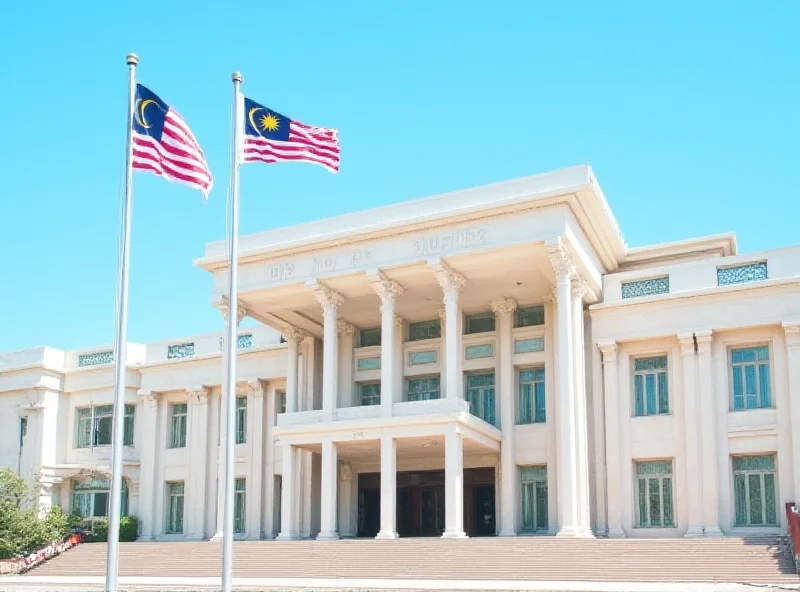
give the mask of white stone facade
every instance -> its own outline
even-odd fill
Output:
[[[627,247],[590,168],[574,168],[240,238],[238,321],[247,315],[262,325],[239,330],[237,392],[237,536],[244,538],[308,538],[551,534],[571,537],[714,536],[785,531],[784,504],[800,496],[800,246],[740,256],[733,234],[633,249]],[[124,472],[128,512],[139,517],[142,539],[206,539],[219,535],[223,347],[220,333],[129,347]],[[110,450],[107,414],[113,393],[113,355],[110,347],[66,352],[46,347],[0,354],[0,465],[12,467],[38,484],[39,503],[80,509],[88,518],[102,516]],[[213,275],[212,303],[227,317],[224,294],[227,278],[225,244],[211,243],[196,264]]]

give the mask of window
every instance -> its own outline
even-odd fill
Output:
[[[175,403],[171,405],[171,420],[170,443],[170,448],[180,448],[186,446],[187,416],[187,403]]]
[[[495,316],[493,312],[487,312],[467,316],[465,326],[465,334],[472,334],[495,331]]]
[[[234,514],[234,533],[245,533],[246,491],[246,480],[243,478],[236,478],[235,483]]]
[[[107,446],[112,444],[113,422],[113,405],[103,405],[76,409],[76,448],[87,448],[97,446]],[[133,446],[135,410],[135,405],[125,405],[123,441],[124,445]]]
[[[767,408],[771,407],[769,355],[769,346],[733,349],[730,352],[730,361],[733,396],[732,406],[733,410]]]
[[[477,375],[468,375],[466,381],[467,383],[466,398],[470,405],[470,412],[476,416],[491,424],[495,425],[495,388],[494,373]]]
[[[441,330],[440,323],[437,319],[430,321],[426,321],[409,324],[409,334],[408,341],[413,341],[438,338],[441,338]]]
[[[520,308],[516,309],[515,313],[514,322],[514,327],[523,327],[544,325],[544,306],[535,306],[537,307]]]
[[[672,461],[654,461],[636,462],[636,477],[635,502],[637,510],[636,526],[640,528],[655,527],[674,527],[672,480]]]
[[[20,417],[20,447],[22,447],[24,443],[24,439],[27,434],[27,424],[28,420],[27,417]]]
[[[667,374],[667,356],[656,356],[658,357],[637,358],[634,362],[634,413],[636,417],[669,413],[668,381]]]
[[[519,391],[518,424],[544,423],[546,421],[545,398],[545,371],[544,367],[530,368],[519,370]]]
[[[735,514],[735,526],[777,526],[776,495],[775,460],[774,454],[762,456],[743,456],[733,457],[733,467]]]
[[[371,329],[363,329],[359,330],[359,347],[364,347],[381,346],[381,328],[373,328]]]
[[[360,384],[360,406],[368,406],[379,405],[381,401],[380,394],[380,382],[376,383]]]
[[[283,391],[278,392],[279,407],[278,412],[281,413],[286,413],[286,393],[287,392]]]
[[[247,407],[247,397],[237,397],[236,402],[236,444],[242,444],[246,442]]]
[[[440,399],[440,382],[439,377],[430,377],[432,378],[408,379],[408,392],[407,401],[418,401]]]
[[[767,262],[760,262],[730,267],[721,268],[717,268],[718,286],[750,282],[768,279]]]
[[[524,533],[548,530],[548,495],[547,472],[546,466],[519,466],[520,492],[520,531]]]
[[[179,534],[183,532],[184,510],[184,482],[168,483],[168,505],[166,531],[167,534]]]
[[[109,509],[110,480],[103,478],[86,478],[88,479],[72,480],[72,486],[71,513],[83,518],[84,524],[91,530],[93,522],[99,519],[107,518]],[[122,485],[121,508],[121,516],[128,515],[128,504],[129,494],[126,482],[123,478]]]
[[[669,280],[669,276],[652,278],[621,283],[621,297],[624,299],[650,296],[653,295],[669,293],[670,289]]]

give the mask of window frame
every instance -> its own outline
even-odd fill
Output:
[[[653,417],[663,415],[668,415],[672,414],[670,391],[670,357],[668,353],[659,353],[645,354],[632,356],[631,365],[631,405],[632,417],[636,418],[643,417]],[[658,360],[664,358],[664,368],[659,368],[636,370],[637,361]],[[653,384],[655,389],[654,398],[655,412],[649,413],[648,405],[647,376],[653,376]],[[640,375],[642,379],[642,413],[638,413],[637,400],[637,379]],[[666,410],[662,410],[661,403],[661,384],[658,376],[663,374],[666,387]]]
[[[669,529],[676,528],[675,474],[675,464],[674,459],[648,459],[634,460],[633,477],[634,529]],[[651,524],[652,515],[651,500],[651,480],[656,480],[658,484],[660,524]],[[670,472],[652,473],[639,474],[638,467],[648,463],[669,463]],[[667,523],[665,513],[665,479],[669,479],[670,523]],[[645,481],[645,504],[644,508],[647,519],[647,524],[642,524],[642,515],[640,482]]]
[[[405,392],[406,402],[415,402],[441,399],[441,377],[438,375],[427,375],[423,376],[406,377]],[[436,390],[429,388],[425,389],[418,393],[411,393],[411,384],[423,380],[427,381],[436,380]],[[433,393],[434,392],[438,393],[436,397],[423,398],[422,395]],[[418,398],[412,398],[412,394],[421,396]]]
[[[176,449],[185,448],[187,444],[188,414],[188,402],[170,402],[169,443],[168,449]],[[176,443],[175,432],[175,427],[176,419],[181,424],[180,435]],[[176,407],[183,406],[185,411],[176,413]]]
[[[381,381],[366,381],[358,383],[358,398],[359,406],[364,407],[370,407],[379,406],[381,403]],[[377,402],[370,403],[366,404],[364,402],[364,387],[374,387],[377,386]],[[374,393],[371,394],[374,396]]]
[[[547,424],[547,372],[545,364],[536,364],[516,367],[516,410],[515,425],[522,425]],[[530,405],[529,416],[530,420],[528,421],[528,413],[523,412],[523,385],[532,385],[530,396]],[[522,372],[534,372],[534,379],[529,381],[522,381]],[[542,371],[541,380],[537,380],[535,376],[536,371]],[[537,406],[537,398],[541,395],[542,403],[541,407]],[[537,392],[537,385],[540,385],[541,393]]]
[[[245,444],[247,439],[247,411],[248,401],[246,396],[236,396],[236,437],[235,444]]]
[[[425,341],[428,340],[441,338],[441,319],[431,319],[422,321],[414,322],[408,324],[407,342]],[[420,337],[414,336],[414,330],[425,325],[437,327],[434,333],[437,335]]]
[[[382,327],[378,326],[379,327],[371,327],[367,328],[359,329],[359,333],[358,348],[373,347],[380,347],[382,343]],[[377,343],[369,343],[365,344],[365,336],[377,333]]]
[[[247,520],[246,513],[246,478],[235,478],[234,489],[234,534],[242,534],[246,532],[246,524]]]
[[[518,528],[520,534],[535,534],[549,532],[549,489],[547,465],[538,465],[518,465],[517,470],[519,523]],[[529,495],[532,505],[531,513],[533,525],[529,529],[525,524],[525,504],[526,494],[524,490],[529,487],[531,491]],[[530,467],[544,470],[544,478],[523,478],[524,469]],[[544,503],[544,512],[540,515],[539,501]],[[544,483],[544,492],[538,487]],[[543,500],[540,500],[539,494],[543,494]],[[540,526],[541,522],[540,518],[543,518],[543,525]]]
[[[113,443],[113,404],[105,404],[101,405],[94,405],[78,406],[74,408],[74,449],[92,449],[96,447],[110,447]],[[135,433],[135,404],[124,404],[123,441],[123,446],[133,446]],[[100,425],[101,421],[108,424],[108,443],[99,442]],[[80,425],[83,423],[88,425],[88,430]],[[82,416],[87,410],[89,415]],[[98,409],[102,409],[102,413],[98,413]]]
[[[727,347],[727,372],[729,384],[729,412],[753,411],[776,408],[773,393],[774,376],[773,378],[772,352],[771,341],[759,341],[747,344],[731,345]],[[733,362],[734,352],[750,350],[757,350],[763,348],[767,353],[766,360],[757,360],[750,362]],[[757,390],[755,394],[756,406],[752,407],[747,406],[748,400],[746,367],[754,365]],[[736,377],[735,368],[741,368],[743,407],[736,407]],[[761,405],[764,395],[762,391],[763,379],[759,368],[766,364],[767,394],[769,405]]]
[[[496,331],[496,316],[494,312],[490,311],[485,311],[476,313],[464,315],[463,326],[463,335],[473,335],[487,333],[492,333]],[[491,329],[481,329],[473,330],[470,325],[477,321],[490,321]]]
[[[733,517],[732,521],[734,528],[772,528],[780,526],[778,471],[777,467],[777,454],[773,452],[756,454],[739,454],[731,455],[730,465],[731,471],[731,491],[733,499]],[[751,522],[752,508],[750,501],[750,480],[751,476],[758,476],[761,496],[761,510],[762,522],[758,523]],[[770,458],[772,463],[772,469],[735,469],[736,458],[747,458],[745,457],[762,458]],[[744,476],[745,506],[744,510],[747,520],[746,524],[739,522],[736,489],[736,478],[738,474]],[[772,479],[772,505],[775,521],[768,522],[766,475],[770,475]]]
[[[464,377],[464,398],[468,403],[470,407],[470,413],[488,423],[497,427],[496,407],[497,403],[496,380],[494,369],[488,370],[489,369],[467,373]],[[486,377],[491,376],[491,385],[483,385],[471,387],[469,383],[471,378]],[[470,391],[477,391],[478,412],[474,409],[473,402],[470,397]],[[489,416],[487,419],[487,398],[489,398],[488,391],[491,391],[491,403],[489,411]]]
[[[534,305],[532,306],[517,307],[514,312],[513,324],[513,328],[542,327],[546,325],[546,317],[544,305]],[[541,323],[523,323],[523,315],[529,313],[533,314],[533,311],[541,311]]]
[[[166,521],[164,529],[165,534],[172,535],[176,535],[183,534],[185,523],[185,481],[172,481],[166,483],[167,504]],[[176,509],[178,497],[180,500],[180,524],[178,528],[175,528],[175,517],[173,513]],[[172,490],[178,486],[182,487],[179,493]],[[173,506],[173,499],[175,499],[176,506]]]

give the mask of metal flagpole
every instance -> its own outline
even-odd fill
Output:
[[[237,342],[238,296],[237,292],[239,187],[238,152],[240,145],[240,105],[239,88],[242,81],[242,74],[236,71],[232,75],[234,104],[233,109],[233,147],[231,159],[231,189],[229,243],[229,279],[227,329],[227,348],[228,352],[224,395],[227,401],[226,417],[225,494],[223,526],[223,548],[222,581],[223,592],[230,592],[232,587],[233,541],[234,520],[235,408]]]
[[[109,592],[117,592],[118,552],[121,502],[123,437],[124,427],[124,408],[126,356],[128,293],[133,170],[132,165],[132,122],[136,87],[135,74],[138,58],[135,54],[129,54],[126,59],[129,69],[129,86],[127,124],[126,165],[126,184],[123,217],[122,235],[120,246],[117,295],[118,293],[116,327],[115,360],[115,391],[113,415],[112,466],[112,477],[109,512],[106,575],[105,589]]]

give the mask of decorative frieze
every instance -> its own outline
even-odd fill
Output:
[[[238,336],[237,341],[237,349],[245,349],[253,347],[253,334],[243,334]]]
[[[662,276],[664,277],[649,278],[641,280],[637,280],[626,282],[622,282],[621,287],[621,297],[624,299],[649,296],[653,295],[669,293],[670,287],[669,280],[669,276]]]
[[[112,349],[107,351],[97,352],[79,355],[78,360],[78,367],[84,367],[94,366],[96,365],[114,363],[114,353]]]
[[[186,343],[176,344],[168,346],[167,359],[178,359],[193,356],[195,352],[194,349],[195,344],[191,341]]]
[[[766,261],[729,267],[717,268],[718,286],[751,282],[768,279],[767,266]]]

